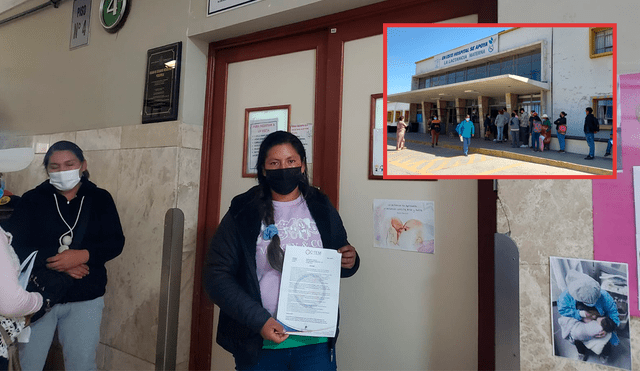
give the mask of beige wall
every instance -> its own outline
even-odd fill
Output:
[[[73,1],[63,1],[57,9],[50,7],[6,24],[0,27],[0,50],[7,51],[0,54],[0,119],[3,129],[26,131],[30,134],[43,134],[140,124],[145,76],[147,50],[183,40],[183,62],[188,66],[187,56],[194,55],[190,48],[198,49],[191,43],[187,43],[186,35],[189,0],[163,1],[160,7],[156,1],[134,1],[127,22],[119,32],[111,34],[103,30],[98,18],[99,0],[92,0],[89,46],[69,50],[71,19]],[[17,11],[42,3],[32,1],[2,15],[2,19]],[[203,125],[201,121],[188,123]],[[198,94],[204,95],[204,88]]]
[[[520,354],[521,370],[599,370],[603,368],[596,365],[554,356],[551,335],[549,256],[593,259],[593,218],[592,189],[591,180],[498,180],[498,196],[498,233],[506,233],[510,227],[512,238],[518,246],[520,253]],[[640,359],[637,350],[640,345],[640,322],[637,317],[632,317],[630,325],[631,332],[632,368],[637,370],[640,366]],[[565,227],[561,229],[553,228],[556,220],[562,220]]]
[[[98,350],[98,368],[102,370],[154,370],[158,317],[161,264],[165,213],[169,208],[178,207],[185,213],[185,223],[177,355],[178,369],[186,370],[188,366],[197,217],[202,131],[199,127],[171,122],[154,124],[128,126],[94,130],[73,131],[24,138],[30,142],[52,144],[59,140],[75,141],[84,151],[92,181],[110,192],[116,203],[126,239],[125,247],[121,255],[106,264],[109,276],[102,322],[100,344]],[[29,167],[19,172],[6,174],[7,189],[20,195],[45,180],[46,175],[42,166],[43,154],[37,154]]]
[[[382,35],[345,43],[343,99],[340,210],[351,244],[356,247],[361,258],[361,266],[357,275],[341,281],[341,330],[337,345],[337,357],[339,370],[378,370],[475,369],[477,365],[477,225],[477,182],[473,180],[442,180],[437,182],[368,180],[370,94],[382,93],[382,80],[369,77],[382,75]],[[436,251],[433,255],[377,248],[373,247],[373,203],[375,199],[422,200],[435,202]]]

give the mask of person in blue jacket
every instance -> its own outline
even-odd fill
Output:
[[[566,278],[567,282],[567,289],[559,296],[558,303],[558,309],[561,316],[570,317],[580,321],[585,318],[596,319],[596,315],[590,312],[592,307],[602,316],[606,316],[610,318],[615,322],[616,326],[620,325],[620,321],[616,303],[610,294],[606,291],[601,289],[600,284],[594,279],[586,274],[572,270],[568,274]],[[615,331],[614,331],[609,342],[604,348],[601,354],[601,362],[606,363],[612,351],[612,346],[617,346],[619,343],[619,339]],[[579,354],[578,359],[586,361],[588,357],[588,350],[582,341],[575,340],[574,344]],[[595,337],[602,337],[607,334],[603,332]]]
[[[458,125],[459,128],[458,132],[460,136],[463,140],[463,147],[464,155],[467,156],[468,154],[468,150],[470,143],[470,138],[474,136],[475,132],[475,128],[473,122],[471,122],[470,115],[467,115],[464,121]]]

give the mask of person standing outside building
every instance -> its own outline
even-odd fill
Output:
[[[485,132],[485,140],[491,140],[490,137],[493,131],[492,129],[492,125],[491,118],[490,114],[487,114],[483,123],[483,125]],[[495,142],[497,137],[495,135],[494,138],[494,140]]]
[[[523,109],[525,108],[521,108],[518,117],[520,123],[520,127],[526,127],[528,130],[528,126],[530,121],[530,115]],[[528,145],[528,140],[526,141],[524,140],[523,133],[525,129],[520,129],[519,132],[520,130],[519,136],[520,134],[520,141],[524,144],[520,147],[527,147]]]
[[[431,122],[430,127],[431,139],[432,143],[432,147],[434,147],[434,141],[437,147],[438,143],[439,134],[441,130],[441,122],[442,121],[438,120],[437,116],[434,116]]]
[[[556,125],[556,129],[560,148],[559,153],[565,153],[565,137],[567,129],[566,116],[567,114],[563,111],[559,114],[559,118],[553,123]]]
[[[513,112],[512,112],[509,125],[511,133],[512,141],[512,148],[518,148],[519,146],[519,138],[520,124],[518,116],[517,116],[515,111]]]
[[[396,150],[398,151],[406,148],[405,145],[405,134],[407,126],[407,125],[404,121],[404,117],[400,116],[398,120],[396,131],[397,137],[397,143]]]
[[[542,123],[541,119],[535,120],[536,116],[532,114],[531,119],[532,117],[532,123],[533,129],[531,139],[531,146],[533,147],[533,151],[536,152],[541,151],[540,144],[540,135],[542,131]]]
[[[524,148],[529,147],[528,145],[529,141],[530,133],[532,133],[533,127],[537,124],[538,124],[542,125],[542,121],[538,115],[536,111],[531,111],[531,115],[529,117],[529,124],[524,127],[525,128],[524,141]],[[522,129],[523,126],[522,121],[520,124]],[[532,148],[533,147],[533,143],[531,143]]]
[[[502,142],[503,140],[504,127],[507,123],[503,115],[503,111],[501,109],[496,117],[495,122],[495,123],[497,131],[497,137],[496,141],[498,142]]]
[[[470,115],[467,115],[464,121],[460,125],[460,133],[459,131],[460,136],[463,140],[463,147],[464,155],[467,156],[468,154],[468,150],[470,143],[470,139],[475,133],[475,125],[471,122]]]
[[[610,133],[610,138],[607,145],[606,151],[604,155],[604,157],[611,156],[612,152],[613,140],[613,128]]]
[[[586,140],[589,147],[589,153],[585,160],[593,160],[595,152],[595,140],[594,136],[599,130],[599,125],[596,118],[593,114],[593,110],[590,106],[585,109],[586,115],[584,125],[584,131]]]
[[[542,130],[541,134],[544,138],[544,142],[543,147],[542,149],[546,150],[550,150],[549,149],[551,138],[551,123],[549,118],[547,114],[546,113],[542,115],[543,120],[542,125]]]
[[[511,117],[506,107],[503,108],[504,124],[507,128],[506,130],[503,130],[503,141],[506,142],[508,141],[508,137],[509,133],[508,127]]]

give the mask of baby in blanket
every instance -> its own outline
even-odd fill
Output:
[[[561,327],[563,337],[573,343],[576,341],[582,342],[585,346],[596,354],[600,355],[612,336],[611,334],[617,327],[614,321],[610,318],[606,316],[601,316],[595,311],[589,311],[597,316],[596,320],[587,317],[580,321],[570,317],[559,317],[558,322]]]

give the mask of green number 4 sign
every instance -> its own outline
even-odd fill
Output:
[[[117,31],[124,25],[129,9],[131,0],[101,0],[100,5],[100,21],[105,30],[112,33]]]

